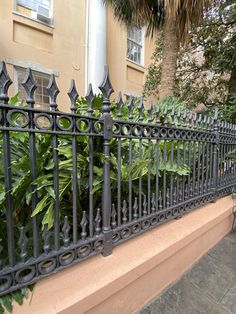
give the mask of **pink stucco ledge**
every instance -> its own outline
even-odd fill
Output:
[[[99,255],[52,276],[37,283],[29,299],[21,306],[15,305],[13,314],[78,314],[82,313],[97,314],[128,314],[136,311],[175,280],[213,246],[231,231],[232,223],[232,198],[228,196],[220,199],[216,203],[212,203],[194,210],[178,220],[170,221],[115,248],[112,255],[105,257]]]

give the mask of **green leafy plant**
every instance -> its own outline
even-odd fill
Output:
[[[0,297],[0,314],[4,314],[5,312],[5,310],[11,313],[13,309],[13,303],[14,301],[20,305],[22,305],[24,301],[24,299],[27,299],[29,295],[29,292],[33,290],[33,285],[30,286],[25,288],[22,288],[14,292],[8,294],[4,296]]]
[[[39,133],[35,135],[36,150],[37,178],[34,182],[31,181],[29,143],[29,134],[25,132],[11,132],[10,138],[11,150],[12,192],[13,199],[14,231],[16,242],[19,235],[19,227],[23,225],[27,228],[29,240],[32,235],[31,217],[40,216],[42,230],[46,225],[48,229],[52,228],[54,221],[53,209],[55,198],[55,193],[53,187],[53,170],[54,166],[53,159],[52,138],[50,134]],[[143,193],[147,193],[146,188],[148,169],[151,169],[151,185],[155,186],[156,170],[156,145],[159,145],[160,154],[158,175],[160,179],[160,189],[164,170],[169,181],[171,175],[188,176],[192,169],[183,161],[184,149],[183,142],[174,142],[167,140],[165,144],[166,154],[166,161],[163,160],[164,140],[142,140],[142,154],[140,158],[140,139],[132,139],[132,149],[133,161],[131,166],[129,162],[129,139],[121,138],[122,155],[121,166],[122,198],[127,199],[127,188],[130,175],[132,175],[133,191],[137,194],[141,175],[143,182]],[[69,221],[72,221],[72,175],[73,171],[72,154],[72,138],[67,135],[58,135],[59,183],[60,217],[68,216]],[[77,156],[78,202],[78,217],[82,218],[82,211],[86,208],[89,201],[89,136],[77,136],[77,143],[78,151]],[[94,208],[101,208],[101,199],[103,179],[103,166],[105,158],[103,151],[103,138],[94,136],[94,180],[93,184]],[[2,183],[0,187],[0,214],[1,218],[0,239],[3,250],[3,265],[7,263],[7,245],[6,232],[5,199],[3,163],[0,163],[0,179]],[[111,141],[110,172],[113,203],[117,202],[117,181],[118,163],[117,159],[118,139],[114,137]],[[166,105],[170,111],[173,105],[180,110],[184,109],[177,99],[171,97],[160,104],[160,124],[164,123],[164,113]],[[20,295],[25,296],[25,289],[15,295],[11,294],[1,300],[2,307],[11,309],[10,301],[16,298],[21,302]],[[101,96],[96,96],[93,108],[95,117],[101,117],[102,100]],[[84,98],[79,98],[77,114],[87,115],[88,106]],[[36,207],[32,213],[32,196],[35,192],[37,194],[38,202]],[[123,109],[123,120],[129,120],[129,111],[126,104]],[[117,106],[112,102],[111,111],[113,118],[117,119]],[[139,110],[137,104],[134,109],[134,121],[139,120]],[[0,134],[0,158],[3,158],[3,143],[2,134]],[[18,105],[17,96],[11,100],[11,105]],[[148,123],[148,116],[145,110],[143,123]],[[172,162],[171,155],[172,144],[174,150]],[[155,104],[153,117],[158,108]],[[16,249],[16,255],[19,256],[19,249]],[[177,162],[177,154],[179,154],[179,162]],[[172,123],[169,117],[167,123]],[[189,148],[185,147],[185,154]]]

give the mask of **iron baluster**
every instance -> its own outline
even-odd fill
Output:
[[[147,186],[147,190],[148,208],[148,212],[150,212],[150,207],[151,189],[151,161],[152,155],[151,157],[152,149],[151,150],[152,146],[151,140],[149,137],[148,144],[148,148],[149,152],[148,157],[148,171]],[[148,111],[148,123],[151,123],[153,120],[153,104],[151,103],[149,108]]]
[[[113,229],[117,226],[116,218],[117,214],[115,207],[114,203],[113,205],[112,203],[112,210],[111,214],[112,220],[111,225]]]
[[[155,193],[152,193],[151,206],[152,204],[151,211],[153,214],[156,210],[155,195]]]
[[[218,110],[216,107],[214,117],[214,127],[213,131],[214,131],[215,140],[213,148],[213,192],[214,201],[216,201],[217,195],[217,187],[218,181],[217,183],[218,171],[218,154],[219,140],[218,121]]]
[[[158,200],[159,192],[159,161],[160,155],[159,148],[160,150],[159,145],[159,141],[157,138],[156,143],[156,150],[155,152],[156,158],[155,171],[156,169],[155,178],[155,190],[156,200],[156,204],[159,204]],[[148,214],[150,214],[150,210],[149,209]],[[160,209],[158,206],[158,210]]]
[[[22,226],[20,228],[20,234],[19,238],[18,243],[20,250],[20,258],[22,263],[25,263],[26,259],[28,255],[27,251],[28,237],[26,235],[25,228],[26,227]]]
[[[166,206],[166,172],[167,156],[166,141],[164,138],[163,156],[164,169],[163,172],[163,207],[165,210]]]
[[[202,176],[201,174],[202,187],[201,192],[202,190],[202,194],[204,194],[204,187],[205,177],[204,179],[205,175],[204,176],[205,168],[205,142],[202,142]]]
[[[133,216],[134,220],[137,220],[138,216],[138,207],[139,209],[138,204],[138,199],[136,196],[134,200],[133,211]]]
[[[68,217],[66,215],[64,218],[64,223],[62,229],[63,235],[63,239],[64,247],[68,247],[69,245],[70,239],[69,235],[70,229],[70,225],[68,221]]]
[[[37,186],[33,183],[37,177],[37,167],[36,144],[35,133],[29,131],[29,145],[30,165],[31,179],[32,185],[31,183],[32,199],[32,211],[33,213],[37,205],[37,194],[36,190]],[[26,72],[25,78],[22,84],[26,92],[27,97],[26,102],[30,108],[34,108],[35,101],[34,100],[34,94],[37,87],[30,68],[28,68]],[[39,241],[38,220],[38,216],[32,217],[33,231],[33,253],[34,257],[38,257],[39,253]],[[34,114],[31,110],[29,113],[29,127],[34,130]]]
[[[58,250],[60,246],[59,235],[60,231],[59,210],[59,167],[58,146],[58,136],[56,133],[52,135],[53,162],[54,163],[53,174],[53,184],[55,196],[54,203],[54,240],[55,250]],[[57,95],[59,94],[59,90],[56,83],[55,76],[51,75],[49,83],[47,89],[49,93],[50,101],[50,110],[55,113],[57,109],[57,102],[56,104]],[[56,131],[57,129],[57,119],[56,114],[53,114],[53,130]]]
[[[128,199],[129,205],[129,221],[132,221],[132,171],[131,171],[129,176],[128,187],[129,193],[128,191],[129,197],[129,201]],[[129,111],[129,120],[132,121],[133,119],[134,101],[132,96],[129,101],[128,109]],[[130,137],[129,144],[129,166],[131,170],[132,164],[132,158],[133,160],[132,151],[132,140]]]
[[[122,220],[123,224],[126,224],[128,220],[127,217],[127,205],[126,200],[123,200],[122,214],[123,214]]]
[[[87,233],[87,227],[88,221],[86,215],[86,211],[83,211],[83,214],[82,219],[80,225],[82,230],[81,235],[81,239],[84,241],[86,239]]]
[[[100,209],[98,207],[97,212],[95,219],[95,235],[98,236],[101,232],[101,224],[102,218],[100,213]]]
[[[104,141],[103,146],[104,154],[103,177],[102,200],[102,209],[104,241],[104,249],[103,254],[106,256],[112,254],[112,241],[111,218],[111,194],[110,171],[110,141],[113,135],[112,132],[112,128],[113,122],[112,118],[110,114],[110,95],[112,94],[113,90],[110,80],[108,67],[106,64],[104,71],[104,78],[102,83],[99,87],[102,93],[103,97],[103,105],[102,110],[103,114],[102,117],[104,125]]]
[[[5,197],[6,210],[7,232],[7,238],[9,266],[14,266],[16,258],[15,255],[14,230],[13,231],[14,226],[13,217],[13,200],[11,192],[12,186],[11,159],[10,132],[7,130],[3,130],[3,155],[4,175]],[[8,94],[8,90],[12,82],[9,76],[6,67],[6,63],[2,62],[0,70],[0,103],[7,105],[9,100]],[[2,111],[3,126],[7,128],[9,124],[7,120],[7,113],[8,111],[6,107]]]
[[[94,199],[93,195],[94,169],[94,139],[92,135],[90,135],[94,132],[93,127],[93,121],[94,120],[90,119],[89,124],[90,129],[89,144],[89,233],[90,237],[93,237],[94,232],[93,228],[94,212]],[[89,84],[88,91],[85,97],[88,104],[88,116],[92,118],[93,112],[93,105],[95,97],[93,91],[92,86],[93,85]]]
[[[146,194],[144,194],[143,197],[143,216],[147,216],[147,212],[148,214],[147,209],[147,201]]]
[[[78,239],[78,231],[77,233],[78,225],[77,227],[78,221],[77,213],[78,209],[78,181],[77,160],[77,139],[76,135],[72,135],[72,190],[73,196],[72,194],[73,202],[73,225],[72,223],[73,231],[73,244],[76,244]],[[76,119],[74,115],[76,114],[77,107],[76,103],[79,95],[78,94],[74,80],[72,80],[70,89],[68,93],[71,102],[71,106],[70,108],[73,115],[72,122],[73,120],[73,130],[75,133],[76,129]]]
[[[139,218],[141,218],[142,214],[142,167],[139,173],[139,193],[138,200]],[[144,107],[144,105],[141,97],[140,101],[140,105],[138,109],[139,109],[139,120],[142,124],[143,121]],[[140,161],[142,160],[143,156],[143,151],[142,153],[143,148],[142,137],[140,137],[139,142],[139,155]]]
[[[121,224],[121,157],[122,151],[121,140],[122,139],[118,138],[118,143],[117,168],[117,202],[118,222],[118,226],[122,225]],[[124,105],[121,92],[119,94],[118,100],[116,104],[118,109],[118,120],[120,121],[122,117],[122,109]]]

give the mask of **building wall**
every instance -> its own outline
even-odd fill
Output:
[[[87,87],[86,62],[87,58],[86,17],[86,9],[87,1],[95,1],[93,0],[72,0],[68,1],[58,0],[54,1],[53,16],[53,25],[49,26],[27,17],[27,9],[22,9],[21,12],[15,10],[15,0],[0,0],[0,27],[1,31],[0,54],[0,60],[5,60],[7,63],[7,67],[12,78],[14,77],[13,65],[28,67],[29,66],[40,72],[53,73],[57,75],[57,81],[60,91],[58,98],[59,106],[61,110],[68,110],[69,106],[69,100],[67,94],[70,84],[72,78],[76,80],[77,88],[80,95],[85,95]],[[115,20],[111,9],[108,7],[106,15],[106,30],[106,62],[109,64],[112,83],[117,95],[119,90],[127,94],[141,95],[145,76],[145,70],[150,61],[154,40],[145,37],[144,67],[126,60],[127,38],[127,29]],[[9,93],[13,96],[17,89],[16,87],[12,86]]]
[[[86,2],[74,0],[66,1],[58,0],[54,1],[54,18],[53,27],[38,22],[28,18],[15,11],[14,0],[0,0],[0,27],[1,31],[0,54],[0,60],[4,60],[9,63],[8,68],[12,78],[13,76],[13,64],[19,63],[23,65],[35,65],[37,69],[55,73],[58,77],[58,85],[61,92],[58,97],[58,101],[60,105],[60,109],[66,109],[70,106],[67,92],[70,86],[70,81],[73,77],[77,83],[79,94],[84,93],[84,89],[85,81],[84,77],[85,69],[85,46]],[[13,87],[10,94],[14,94]]]
[[[155,40],[152,37],[144,38],[144,62],[143,66],[134,63],[126,58],[127,44],[127,30],[126,26],[122,25],[115,19],[111,8],[108,8],[107,13],[107,61],[109,65],[110,69],[110,74],[114,89],[116,93],[115,94],[119,91],[129,94],[140,96],[142,95],[143,87],[145,80],[146,71],[151,60],[151,56],[154,49]]]

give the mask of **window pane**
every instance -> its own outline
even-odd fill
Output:
[[[136,26],[132,27],[128,27],[127,34],[127,58],[139,64],[141,64],[141,59],[143,47],[142,45],[143,35],[143,29],[139,27],[134,27]]]
[[[49,108],[49,97],[46,88],[49,82],[49,75],[42,73],[32,71],[35,82],[37,86],[37,88],[35,92],[35,99],[36,107],[42,109],[42,105],[43,103],[45,107],[46,105],[48,110]],[[25,92],[22,83],[24,79],[25,75],[26,69],[22,68],[16,68],[17,74],[17,78],[18,82],[17,82],[19,94],[20,98],[25,102],[26,98]]]
[[[51,24],[53,15],[52,4],[52,0],[16,0],[16,4],[17,4],[16,8],[19,12],[32,18],[40,21],[47,24]],[[22,8],[26,8],[23,11]]]

